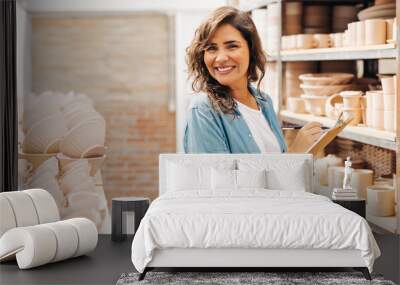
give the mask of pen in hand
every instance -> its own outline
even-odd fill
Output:
[[[297,130],[302,128],[304,126],[293,126],[289,127],[282,127],[282,130]],[[321,128],[322,130],[326,130],[330,128],[328,127],[322,126]]]

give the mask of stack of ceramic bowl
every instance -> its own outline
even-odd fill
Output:
[[[309,34],[324,34],[330,32],[331,16],[331,7],[327,5],[305,5],[303,9],[304,11],[303,23],[304,27],[304,33]]]
[[[308,112],[314,115],[321,116],[325,115],[325,110],[326,102],[331,95],[338,93],[342,91],[351,89],[353,87],[350,83],[353,78],[353,74],[341,73],[317,73],[313,74],[303,74],[298,77],[303,82],[300,86],[303,91],[303,95],[300,96],[304,101],[307,112]]]
[[[383,124],[386,131],[394,132],[396,129],[396,114],[395,110],[396,106],[396,76],[392,76],[388,77],[383,77],[381,78],[383,93],[383,112],[384,120]]]
[[[341,94],[340,95],[343,99],[343,106],[340,111],[341,112],[343,113],[343,119],[346,120],[350,118],[352,118],[352,119],[349,124],[350,125],[357,125],[362,122],[362,113],[363,109],[361,107],[361,102],[362,94],[364,94],[360,91],[343,91],[339,93]]]
[[[359,20],[376,19],[385,19],[394,18],[396,15],[396,3],[391,2],[393,3],[388,3],[379,5],[375,5],[367,8],[360,11],[357,16],[358,16]]]
[[[285,35],[289,35],[300,34],[302,31],[302,7],[303,7],[301,2],[285,2],[284,5],[284,17],[283,34]]]
[[[367,91],[366,94],[366,126],[382,130],[384,129],[384,116],[383,91]]]
[[[57,179],[59,172],[58,164],[58,160],[54,157],[52,157],[40,165],[34,172],[28,183],[28,188],[39,188],[47,190],[53,197],[59,209],[62,209],[65,205],[65,198],[59,187]]]
[[[98,227],[101,225],[105,217],[106,209],[106,203],[96,188],[94,180],[90,175],[90,167],[87,160],[83,159],[79,159],[66,165],[62,168],[62,175],[59,179],[60,187],[66,198],[66,207],[61,212],[62,217],[66,219],[76,217],[85,217],[92,220]]]
[[[334,33],[341,33],[345,31],[347,27],[348,23],[350,23],[356,21],[357,19],[358,8],[356,6],[350,5],[336,5],[333,7],[332,16],[332,22],[333,24],[332,29]]]
[[[304,102],[300,97],[302,91],[299,86],[300,84],[299,75],[306,73],[314,73],[317,69],[317,64],[314,62],[287,62],[285,65],[285,70],[283,87],[286,100],[286,104],[287,110],[297,113],[302,113],[306,112]]]

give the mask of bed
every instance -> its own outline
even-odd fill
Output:
[[[143,279],[147,271],[160,267],[235,267],[239,268],[270,267],[352,267],[362,271],[365,277],[369,280],[374,261],[380,254],[379,248],[365,219],[322,196],[313,194],[313,157],[307,154],[238,154],[234,155],[218,154],[161,154],[159,158],[159,196],[151,205],[136,232],[132,245],[132,262],[140,274],[139,279]]]

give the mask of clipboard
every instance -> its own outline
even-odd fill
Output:
[[[339,123],[323,134],[306,152],[307,153],[311,154],[316,155],[326,147],[343,129],[351,122],[353,118],[351,117],[343,121],[339,121]]]

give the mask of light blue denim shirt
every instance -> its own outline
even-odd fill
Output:
[[[197,94],[192,100],[189,108],[183,143],[185,153],[260,153],[260,150],[253,137],[249,128],[239,110],[236,108],[236,117],[230,114],[224,114],[213,109],[206,94]],[[251,87],[251,92],[256,100],[279,143],[282,153],[287,150],[286,144],[280,126],[279,122],[274,110],[271,98],[267,95],[258,93],[254,87]]]

